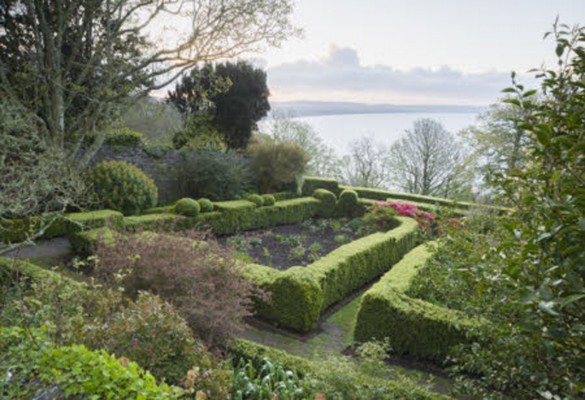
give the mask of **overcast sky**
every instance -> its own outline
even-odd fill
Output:
[[[511,70],[522,73],[545,62],[550,63],[553,52],[552,40],[543,41],[544,32],[550,30],[557,14],[567,24],[585,23],[585,0],[298,0],[294,19],[305,31],[303,38],[289,40],[279,49],[272,49],[257,55],[258,63],[267,69],[272,101],[300,100],[353,101],[359,102],[407,104],[467,104],[484,105],[494,101],[500,94],[501,89],[509,85]]]

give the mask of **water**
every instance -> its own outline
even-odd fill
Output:
[[[362,136],[372,136],[376,142],[380,142],[386,145],[391,144],[405,134],[405,130],[412,128],[415,120],[423,118],[429,118],[438,121],[449,131],[454,134],[474,123],[478,114],[472,113],[387,113],[385,114],[350,114],[321,116],[299,117],[294,119],[309,123],[327,145],[333,148],[340,155],[348,153],[348,146],[351,141],[358,139]]]

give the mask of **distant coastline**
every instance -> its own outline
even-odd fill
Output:
[[[353,114],[377,114],[400,113],[470,113],[477,114],[486,108],[479,106],[451,105],[404,105],[382,104],[371,104],[344,102],[299,101],[292,101],[290,102],[271,102],[272,113],[276,115],[284,115],[288,117],[303,117]]]

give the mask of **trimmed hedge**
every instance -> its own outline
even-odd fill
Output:
[[[256,208],[256,204],[250,201],[246,200],[233,200],[229,201],[214,202],[214,208],[219,211],[226,211],[230,212],[237,211],[243,211],[250,210]]]
[[[129,216],[124,218],[124,228],[131,231],[135,231],[138,229],[144,229],[144,230],[156,228],[164,230],[170,230],[181,229],[181,221],[190,219],[170,213],[166,214],[150,214],[138,216]]]
[[[199,203],[200,208],[200,212],[204,213],[206,212],[210,212],[214,210],[214,205],[212,201],[206,198],[202,198],[197,200],[198,204]]]
[[[317,177],[304,177],[302,187],[302,194],[305,196],[309,196],[313,194],[317,189],[324,189],[329,191],[333,193],[337,196],[341,191],[337,180],[333,179]]]
[[[195,200],[190,198],[183,198],[179,200],[175,203],[174,210],[176,214],[182,215],[188,217],[197,217],[200,212],[200,207],[199,203]]]
[[[78,282],[63,275],[43,268],[29,262],[17,259],[0,257],[0,287],[14,282],[17,277],[21,279],[24,277],[33,281],[48,281],[56,279],[61,279],[69,284],[78,285]]]
[[[358,195],[355,191],[351,190],[343,190],[339,196],[336,206],[336,211],[335,211],[337,215],[353,217],[359,215],[360,210],[358,207]]]
[[[316,189],[312,196],[320,201],[320,205],[318,215],[322,217],[328,218],[333,216],[335,214],[337,201],[336,195],[332,192],[328,190],[324,189]]]
[[[116,232],[106,227],[96,229],[77,233],[69,238],[72,253],[81,257],[87,257],[92,254],[98,239],[114,242],[115,238]]]
[[[276,202],[276,200],[274,196],[270,194],[264,194],[260,197],[262,197],[263,203],[266,206],[270,206],[275,204]]]
[[[257,194],[252,194],[248,196],[245,199],[253,203],[258,207],[262,207],[264,204],[264,202],[263,197]]]
[[[448,309],[417,299],[409,297],[405,293],[419,269],[432,255],[431,244],[419,246],[410,252],[363,295],[360,304],[354,334],[355,341],[381,340],[388,337],[393,350],[398,353],[439,362],[444,361],[450,347],[467,341],[470,330],[478,325],[479,321],[470,319],[462,312]]]
[[[308,332],[314,329],[322,312],[328,307],[344,298],[386,271],[415,245],[417,236],[417,222],[409,218],[397,217],[401,224],[398,228],[385,233],[378,233],[362,238],[338,248],[324,257],[305,267],[293,267],[281,272],[270,268],[251,264],[247,265],[245,275],[254,282],[271,294],[271,304],[257,302],[256,309],[258,316],[276,325],[302,332]]]
[[[238,358],[252,361],[257,367],[261,365],[263,359],[266,358],[272,362],[280,365],[289,370],[296,372],[301,378],[307,375],[310,375],[319,379],[323,372],[323,365],[317,362],[311,361],[305,358],[293,355],[281,350],[259,344],[247,340],[237,339],[230,349],[230,351],[238,360]],[[389,390],[388,395],[394,394],[390,398],[398,398],[408,400],[446,400],[451,398],[449,397],[427,391],[422,388],[415,390],[411,388],[406,389],[398,382],[369,377],[364,377],[360,374],[356,373],[354,378],[356,382],[349,382],[356,386],[362,384],[366,380],[370,383]]]
[[[80,231],[97,228],[108,225],[118,228],[123,227],[123,214],[117,211],[109,210],[100,210],[96,211],[71,213],[59,217],[47,228],[42,236],[45,239],[62,236],[68,236]],[[20,242],[26,240],[27,234],[32,234],[38,231],[42,227],[43,221],[43,217],[33,217],[25,219],[0,220],[0,242],[13,243]]]

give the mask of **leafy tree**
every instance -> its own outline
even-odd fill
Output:
[[[454,136],[450,133],[438,122],[431,119],[420,119],[414,122],[413,130],[407,130],[405,135],[390,147],[389,163],[390,175],[392,184],[407,192],[425,195],[434,195],[444,197],[453,197],[464,187],[469,184],[469,179],[463,179],[466,171],[462,149],[457,143]]]
[[[256,123],[265,116],[270,109],[268,98],[269,93],[266,82],[266,73],[246,62],[226,63],[214,65],[207,64],[200,68],[195,68],[176,85],[175,90],[168,93],[168,102],[175,105],[182,113],[192,116],[200,114],[207,114],[211,116],[212,123],[222,134],[226,145],[230,149],[244,149],[247,145],[253,130],[257,128]],[[197,130],[193,130],[192,135],[197,136]]]
[[[162,88],[189,69],[202,62],[238,56],[243,53],[259,49],[262,44],[277,45],[290,35],[296,33],[289,20],[293,7],[290,0],[256,1],[252,0],[51,0],[42,2],[33,0],[13,0],[0,3],[0,85],[5,93],[39,118],[44,129],[43,133],[61,145],[68,134],[94,130],[107,121],[120,102]],[[192,27],[189,32],[178,32],[173,28],[184,25]]]
[[[585,28],[579,26],[572,28],[555,23],[553,32],[556,42],[557,68],[538,70],[539,90],[528,90],[516,81],[513,73],[513,86],[503,92],[513,95],[506,102],[517,117],[513,121],[526,139],[525,154],[528,161],[491,175],[491,183],[505,201],[513,206],[513,212],[497,221],[493,215],[474,228],[472,221],[465,222],[466,230],[455,232],[444,239],[444,246],[432,266],[435,270],[419,292],[433,293],[434,299],[492,321],[478,332],[480,340],[469,346],[463,346],[451,359],[458,363],[458,371],[473,371],[479,379],[470,382],[472,394],[478,395],[478,385],[502,391],[512,398],[581,398],[585,396],[584,376],[585,340],[583,329],[585,318],[585,189],[585,86]],[[431,287],[437,282],[445,288],[437,290]]]
[[[521,167],[530,159],[526,148],[532,139],[525,130],[518,127],[523,117],[522,111],[508,103],[502,102],[493,105],[485,112],[480,115],[478,124],[464,129],[460,133],[472,150],[471,158],[479,176],[483,177],[485,184],[493,174],[504,172],[508,174]]]

